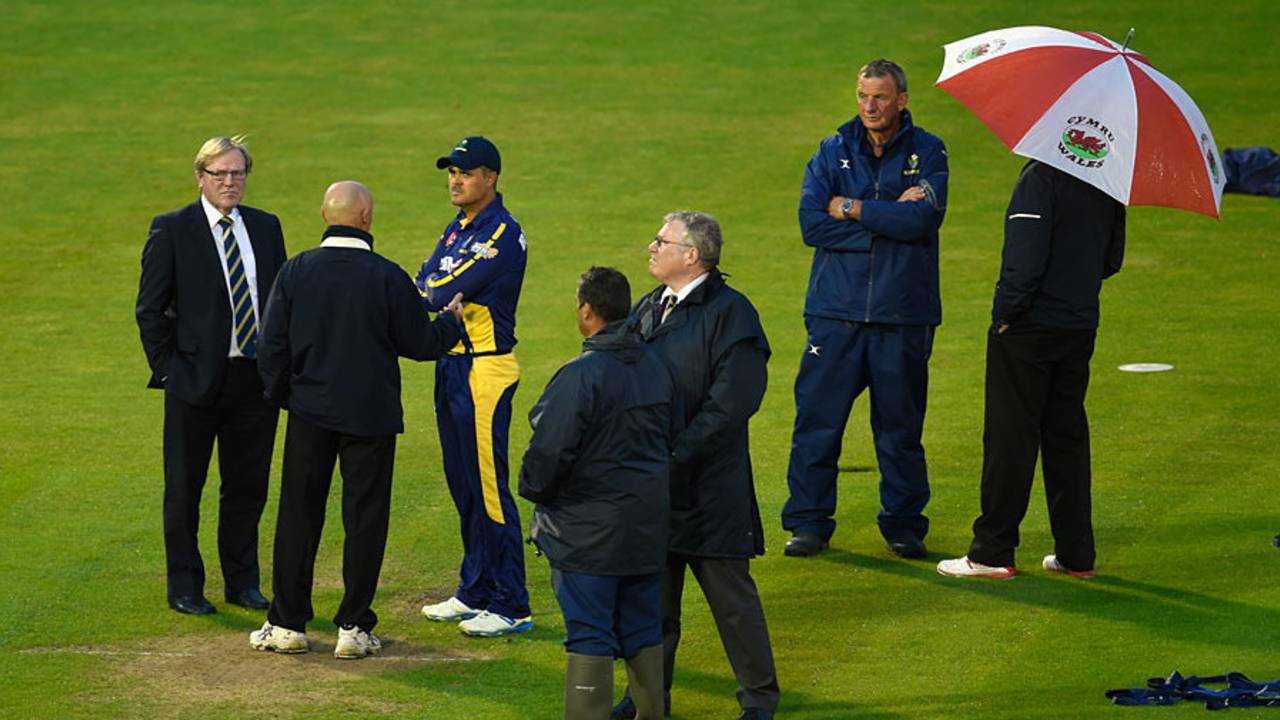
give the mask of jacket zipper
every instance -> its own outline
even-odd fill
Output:
[[[868,263],[868,285],[864,316],[864,322],[870,322],[870,310],[872,302],[872,298],[874,281],[874,252],[875,248],[873,235]],[[880,180],[883,168],[883,162],[881,162],[877,170],[877,174],[875,182],[873,199],[879,200],[880,186]]]

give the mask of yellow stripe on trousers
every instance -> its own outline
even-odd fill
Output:
[[[493,441],[493,424],[495,412],[502,395],[519,380],[520,370],[514,354],[482,356],[473,358],[469,381],[474,406],[475,428],[481,489],[487,514],[492,521],[499,524],[506,524],[498,489]],[[508,440],[504,431],[504,443]]]

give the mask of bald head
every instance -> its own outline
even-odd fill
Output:
[[[361,183],[353,181],[340,181],[330,185],[325,194],[321,211],[322,219],[329,225],[343,225],[369,231],[372,222],[373,198],[369,189]]]

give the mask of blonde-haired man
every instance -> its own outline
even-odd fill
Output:
[[[200,197],[188,206],[154,217],[143,252],[136,317],[152,376],[147,387],[164,390],[164,492],[163,509],[169,606],[180,613],[205,614],[216,612],[204,594],[204,564],[198,549],[199,504],[213,449],[217,444],[221,481],[218,526],[218,547],[226,601],[256,610],[269,606],[259,589],[258,524],[264,506],[278,412],[265,398],[257,370],[256,345],[261,312],[276,273],[287,257],[278,217],[240,204],[253,161],[240,136],[206,140],[195,157],[195,175]]]

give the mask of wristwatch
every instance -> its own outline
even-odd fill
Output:
[[[840,207],[843,216],[846,220],[850,219],[850,213],[853,207],[854,200],[850,198],[845,200]]]

